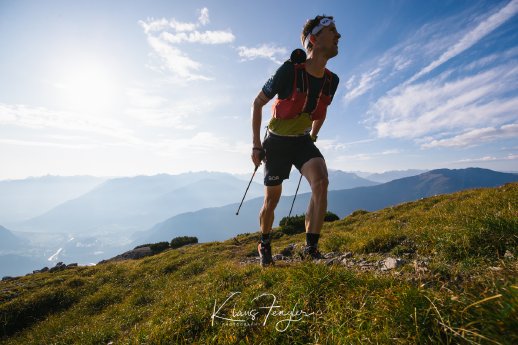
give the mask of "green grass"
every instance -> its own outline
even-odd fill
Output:
[[[499,188],[474,190],[430,198],[374,212],[358,211],[342,220],[325,224],[321,241],[321,251],[350,251],[357,257],[374,257],[399,256],[405,258],[406,265],[389,272],[367,271],[340,265],[329,266],[310,262],[283,263],[264,270],[253,264],[239,263],[256,250],[258,233],[244,234],[223,242],[204,243],[168,251],[143,259],[104,264],[93,267],[79,267],[53,273],[40,273],[0,283],[0,343],[13,344],[224,344],[518,344],[518,184],[510,184]],[[288,235],[279,233],[273,241],[274,254],[291,243],[303,243],[305,234]],[[301,321],[286,322],[287,316],[267,314],[266,306],[271,305],[274,297],[278,306],[274,311],[303,315]],[[216,315],[246,319],[245,325],[211,318],[215,305],[221,308]],[[412,262],[423,259],[428,261],[427,270],[419,271]],[[513,254],[515,258],[504,258],[505,252]],[[223,306],[223,302],[233,293],[237,293]]]

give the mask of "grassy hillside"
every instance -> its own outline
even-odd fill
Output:
[[[447,343],[517,344],[518,338],[518,182],[497,188],[474,190],[424,199],[375,212],[358,211],[342,220],[324,225],[321,248],[330,258],[319,262],[303,262],[292,259],[278,260],[274,267],[262,269],[255,262],[257,233],[241,235],[223,242],[204,243],[167,251],[144,259],[68,269],[53,273],[40,273],[0,283],[0,342],[8,344],[279,344],[424,344]],[[305,235],[284,235],[278,231],[273,242],[274,255],[290,244],[302,244]],[[396,268],[383,271],[383,260],[389,258],[400,259]]]

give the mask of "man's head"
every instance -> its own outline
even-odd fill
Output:
[[[337,31],[334,21],[332,16],[319,15],[314,18],[307,21],[303,28],[301,35],[301,40],[302,44],[308,53],[312,53],[316,50],[320,51],[325,54],[327,58],[332,58],[338,54],[338,41],[341,36]]]

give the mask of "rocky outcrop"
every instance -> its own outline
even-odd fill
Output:
[[[104,264],[104,263],[120,261],[127,260],[133,260],[138,259],[156,254],[150,247],[139,247],[128,251],[109,259],[100,261],[99,264]]]
[[[42,273],[47,272],[53,273],[55,272],[64,270],[68,268],[78,267],[78,265],[77,263],[65,264],[62,262],[57,262],[55,266],[51,268],[45,267],[39,270],[34,270],[32,274]],[[30,272],[29,275],[31,274]]]

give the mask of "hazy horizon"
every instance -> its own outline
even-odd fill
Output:
[[[82,174],[74,175],[58,175],[50,174],[34,176],[30,175],[24,177],[0,179],[0,182],[25,180],[30,179],[37,179],[47,177],[90,177],[103,179],[130,178],[144,176],[148,177],[160,175],[170,175],[172,176],[193,173],[222,173],[239,176],[244,175],[251,175],[253,171],[245,172],[230,172],[206,170],[200,170],[196,171],[189,171],[174,173],[160,172],[148,174],[125,175],[111,176],[89,175]],[[464,168],[444,168],[440,167],[429,169],[420,169],[414,168],[394,170],[378,171],[349,171],[345,170],[328,168],[329,171],[341,171],[345,173],[362,174],[370,175],[402,172],[415,171],[429,171],[443,169],[458,170],[460,169],[477,168],[492,170],[497,172],[510,173],[518,173],[518,170],[499,170],[484,168],[476,166],[468,166]],[[263,170],[258,170],[255,175],[261,174]],[[297,173],[294,167],[291,172]]]

